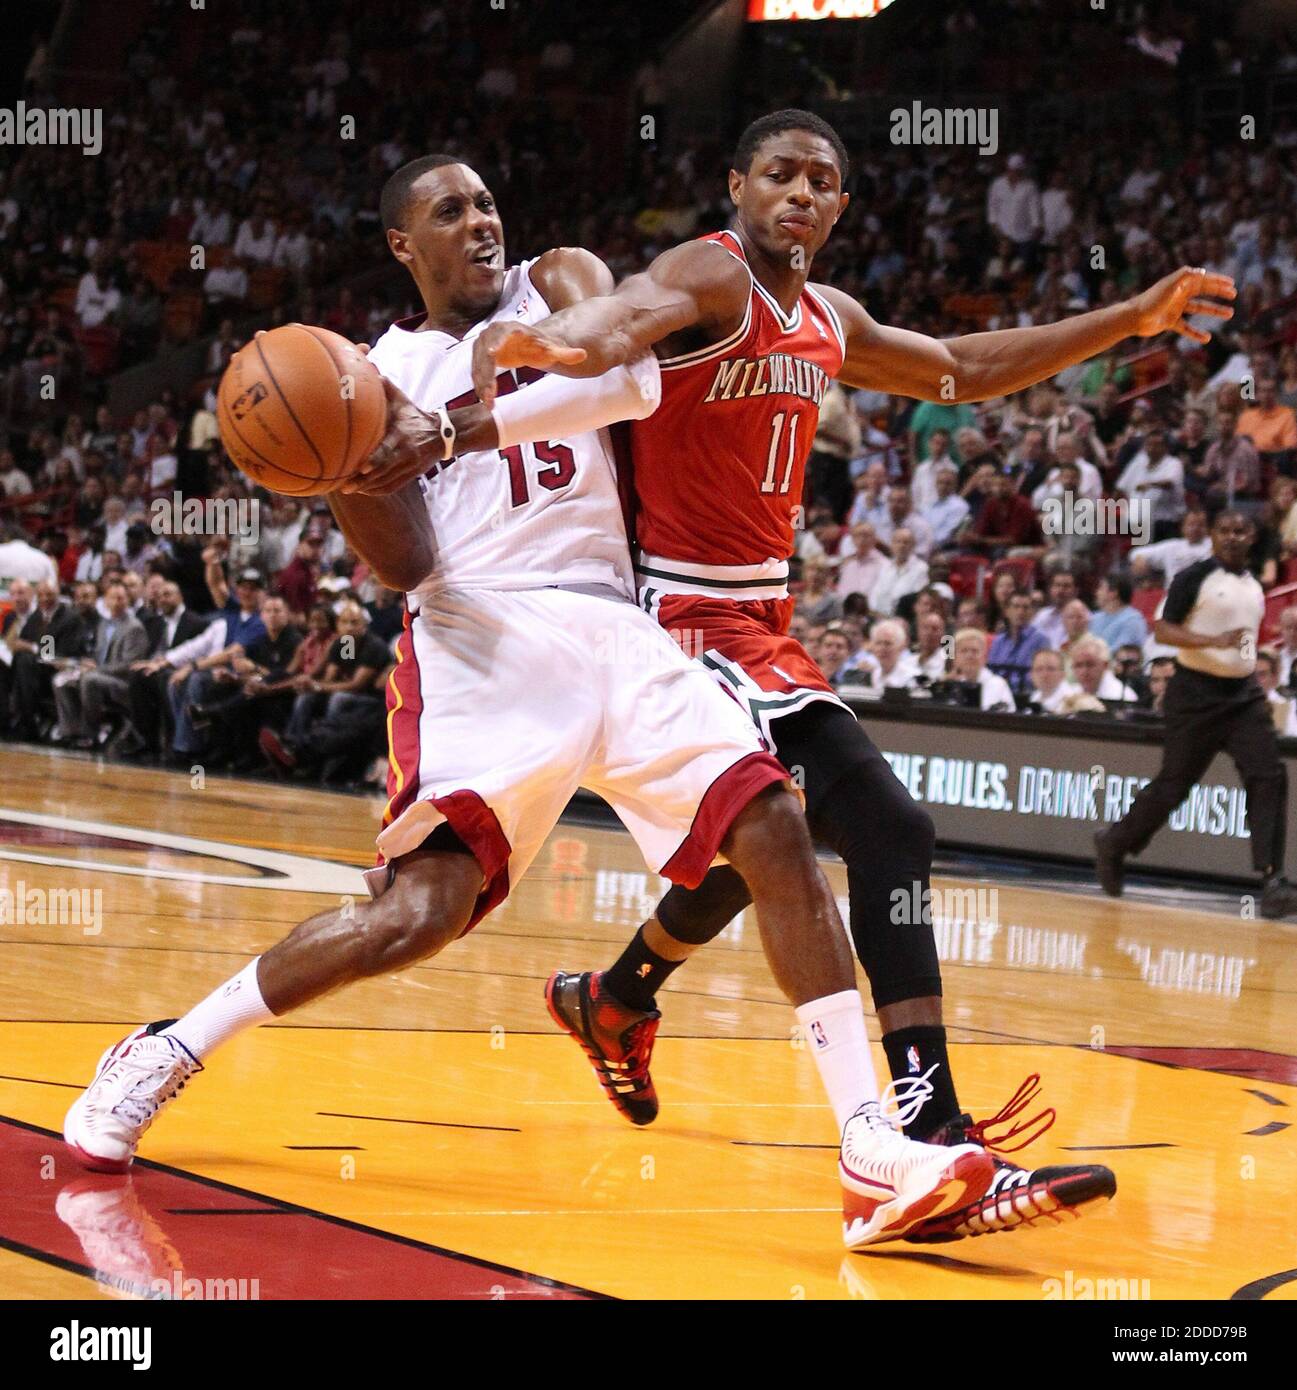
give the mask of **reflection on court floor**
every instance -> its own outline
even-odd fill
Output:
[[[1022,885],[1021,878],[938,880],[937,927],[961,1101],[978,1116],[998,1109],[1027,1073],[1038,1072],[1058,1123],[1031,1151],[1032,1163],[1094,1154],[1119,1174],[1115,1202],[1069,1226],[932,1247],[900,1245],[846,1258],[840,1249],[832,1122],[746,916],[671,979],[655,1067],[664,1113],[649,1130],[631,1129],[606,1105],[581,1054],[548,1023],[540,988],[550,970],[607,964],[662,891],[621,832],[561,825],[515,895],[463,943],[397,978],[369,981],[229,1044],[150,1133],[129,1179],[85,1176],[57,1139],[64,1110],[105,1047],[138,1021],[173,1015],[313,911],[359,891],[359,870],[371,863],[376,803],[287,788],[212,779],[202,791],[163,773],[5,749],[5,809],[0,812],[0,940],[0,1297],[569,1297],[880,1298],[1291,1297],[1290,1200],[1297,1079],[1293,927]],[[83,889],[100,892],[98,931],[60,911]]]

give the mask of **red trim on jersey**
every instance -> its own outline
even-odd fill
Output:
[[[383,827],[391,824],[416,801],[419,789],[420,740],[419,731],[423,706],[421,676],[414,644],[413,623],[416,619],[406,608],[403,630],[396,645],[396,664],[387,686],[389,761],[387,787],[389,798],[382,819]],[[486,881],[463,933],[467,932],[507,897],[509,890],[508,863],[512,850],[495,814],[476,792],[463,789],[429,800],[476,858]],[[381,865],[387,862],[380,854],[376,862]]]
[[[770,753],[753,752],[732,765],[714,781],[703,796],[688,835],[661,870],[665,877],[687,888],[696,887],[703,879],[720,849],[721,844],[737,816],[766,787],[787,782],[788,773]]]
[[[430,804],[443,815],[449,825],[473,854],[482,871],[485,881],[470,918],[461,935],[466,934],[507,897],[510,888],[508,869],[511,847],[494,812],[475,791],[463,789],[431,800]]]
[[[419,786],[420,743],[419,729],[423,706],[421,681],[412,628],[413,618],[407,606],[403,619],[403,630],[396,644],[396,664],[387,684],[386,696],[389,761],[387,780],[388,801],[382,817],[382,826],[390,825],[416,798]]]

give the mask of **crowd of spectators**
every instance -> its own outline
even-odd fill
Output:
[[[1082,373],[979,408],[919,403],[832,387],[839,400],[825,415],[809,469],[805,528],[798,536],[799,579],[794,627],[838,686],[867,694],[916,689],[985,710],[1031,709],[1054,714],[1147,710],[1157,713],[1173,650],[1157,643],[1152,631],[1168,586],[1183,568],[1211,554],[1211,519],[1226,507],[1243,513],[1255,526],[1250,566],[1265,588],[1285,597],[1297,566],[1297,380],[1289,345],[1276,358],[1257,352],[1242,383],[1215,373],[1197,353],[1177,361],[1177,384],[1124,401],[1108,376],[1088,395]],[[1279,607],[1273,690],[1297,686],[1297,607]],[[1274,716],[1287,733],[1288,704]]]
[[[1107,708],[1123,700],[1155,710],[1168,651],[1150,633],[1162,597],[1178,569],[1210,552],[1210,519],[1225,506],[1242,511],[1256,526],[1251,566],[1267,591],[1297,579],[1297,238],[1291,213],[1297,184],[1297,135],[1284,131],[1257,153],[1194,142],[1174,155],[1145,145],[1133,167],[1083,155],[1078,186],[1056,165],[1042,194],[1027,160],[1014,152],[985,186],[954,180],[938,159],[920,169],[908,153],[893,159],[912,190],[903,200],[923,226],[900,237],[883,219],[874,237],[838,252],[837,282],[850,282],[888,320],[947,334],[957,330],[942,314],[987,310],[984,327],[1024,326],[1116,301],[1180,264],[1202,264],[1233,277],[1240,288],[1235,317],[1203,348],[1186,339],[1151,345],[1134,339],[1019,396],[972,405],[931,403],[833,386],[822,415],[808,474],[799,612],[812,644],[834,620],[850,640],[833,679],[874,689],[911,687],[923,674],[889,659],[896,638],[918,660],[922,616],[936,605],[946,626],[944,677],[979,682],[981,708],[1034,705],[1052,712]],[[968,252],[979,240],[993,252],[977,285]],[[984,632],[983,666],[974,669],[971,631]],[[919,257],[894,253],[923,237]],[[933,247],[945,245],[951,260],[933,265]],[[1062,664],[1035,652],[1041,642]]]
[[[461,153],[498,186],[513,258],[572,242],[594,248],[621,277],[677,241],[726,224],[728,131],[675,130],[640,19],[594,29],[579,54],[540,11],[481,8],[342,0],[318,24],[305,4],[239,0],[232,29],[174,33],[188,13],[160,11],[129,52],[129,95],[107,111],[103,157],[56,149],[0,150],[0,727],[11,736],[174,760],[356,781],[371,776],[382,744],[381,692],[402,607],[346,548],[326,509],[256,493],[220,449],[212,394],[221,370],[255,326],[292,316],[370,341],[411,305],[401,276],[355,283],[357,272],[386,268],[374,194],[391,167],[432,147]],[[1205,264],[1238,280],[1237,316],[1209,344],[1130,341],[1022,395],[970,407],[831,388],[810,462],[797,550],[795,627],[836,685],[863,694],[921,691],[985,709],[1034,708],[1056,714],[1158,708],[1170,661],[1149,635],[1159,602],[1178,569],[1207,553],[1209,519],[1228,504],[1256,521],[1253,567],[1268,590],[1291,580],[1297,551],[1297,129],[1282,117],[1252,141],[1211,139],[1154,108],[1140,138],[1118,128],[1082,141],[1010,140],[995,159],[966,150],[852,144],[851,205],[816,264],[816,276],[859,296],[880,320],[939,335],[1046,322],[1123,298],[1179,264]],[[194,334],[204,341],[201,373],[121,417],[104,402],[107,373]],[[156,507],[173,496],[260,507],[256,537],[193,531]],[[1075,500],[1138,504],[1113,535],[1055,520]],[[1297,610],[1287,611],[1273,667],[1274,700],[1296,682]],[[433,69],[445,101],[415,100]],[[684,4],[656,13],[663,33]],[[222,82],[206,80],[219,48]],[[1169,60],[1135,43],[1150,65]]]
[[[129,759],[245,771],[264,769],[349,785],[381,785],[385,774],[384,692],[404,618],[401,596],[381,587],[347,548],[327,507],[280,500],[233,538],[170,533],[140,507],[123,515],[125,547],[38,549],[13,528],[0,548],[0,569],[9,580],[0,628],[0,737],[109,753]]]
[[[566,239],[618,248],[630,224],[606,221],[607,203],[642,172],[625,154],[630,123],[607,116],[635,86],[640,54],[691,10],[685,0],[584,15],[580,58],[558,7],[374,0],[336,0],[322,7],[302,0],[235,0],[214,15],[186,6],[156,7],[149,23],[123,47],[124,83],[103,109],[103,149],[88,159],[79,145],[0,146],[0,411],[11,418],[46,417],[123,366],[252,314],[317,322],[359,339],[391,319],[385,295],[339,290],[339,283],[383,263],[376,191],[392,168],[431,149],[461,152],[491,174],[509,205],[511,243],[516,252]],[[75,102],[75,90],[49,91],[53,65],[32,61],[25,97],[29,105]],[[617,175],[574,196],[581,174],[598,161]]]

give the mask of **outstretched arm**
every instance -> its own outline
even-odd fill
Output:
[[[501,395],[488,405],[479,403],[450,410],[449,419],[455,431],[453,448],[456,455],[497,449],[534,441],[564,438],[624,420],[644,418],[655,410],[660,399],[660,380],[656,361],[648,351],[591,379],[576,381],[549,373],[523,390]],[[441,440],[431,419],[405,398],[390,382],[386,382],[393,426],[383,444],[343,487],[343,492],[382,496],[396,491],[433,468],[443,457]],[[612,295],[612,274],[598,257],[578,248],[557,248],[538,258],[530,273],[532,282],[556,314],[543,322],[547,324],[572,306]],[[488,328],[481,337],[501,326],[506,337],[516,326],[507,324]]]
[[[747,303],[750,281],[745,268],[722,248],[703,242],[689,242],[661,254],[644,273],[629,277],[612,293],[584,299],[534,325],[494,323],[475,340],[473,360],[473,384],[481,402],[488,407],[494,402],[496,373],[511,367],[528,366],[568,376],[592,377],[638,358],[670,335],[695,328],[708,340],[720,339],[737,328]]]
[[[1236,292],[1231,278],[1197,269],[1181,268],[1129,300],[1052,324],[979,333],[941,341],[912,331],[878,324],[854,299],[830,287],[816,287],[829,299],[842,320],[847,341],[846,359],[838,378],[848,386],[867,387],[941,403],[974,402],[1021,391],[1132,336],[1151,337],[1170,329],[1201,343],[1211,337],[1185,322],[1191,315],[1206,314],[1223,320],[1232,317],[1233,309],[1218,300],[1233,300]]]

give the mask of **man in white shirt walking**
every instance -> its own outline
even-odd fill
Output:
[[[1158,641],[1177,648],[1176,666],[1163,700],[1166,729],[1162,764],[1156,776],[1140,791],[1124,818],[1095,836],[1097,879],[1106,894],[1120,896],[1124,887],[1124,858],[1140,853],[1209,768],[1218,751],[1228,752],[1246,789],[1252,863],[1259,880],[1258,908],[1263,917],[1278,918],[1297,913],[1297,888],[1284,877],[1288,802],[1287,776],[1265,692],[1256,677],[1258,632],[1264,613],[1264,594],[1246,564],[1256,534],[1252,522],[1240,512],[1228,510],[1219,513],[1212,528],[1213,555],[1181,572],[1171,588],[1154,633]]]

